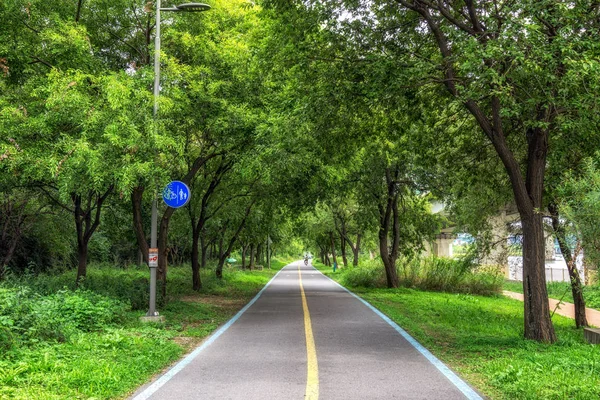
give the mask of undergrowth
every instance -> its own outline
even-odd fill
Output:
[[[398,259],[397,264],[397,270],[400,286],[425,290],[489,295],[499,293],[502,287],[503,277],[500,271],[494,267],[475,267],[469,259],[452,259],[431,257],[408,260]],[[348,267],[340,269],[339,276],[341,282],[345,285],[354,287],[377,288],[387,287],[384,267],[379,259],[363,261],[358,267]]]
[[[272,270],[256,271],[241,271],[234,267],[224,268],[224,280],[218,280],[210,267],[201,271],[203,287],[199,293],[191,289],[191,268],[187,265],[169,268],[166,302],[160,303],[159,310],[167,319],[164,324],[143,324],[139,320],[148,306],[148,268],[121,269],[107,264],[89,266],[88,275],[79,289],[74,289],[75,271],[33,276],[11,277],[0,284],[0,399],[107,399],[125,396],[169,364],[231,317],[264,286],[267,282],[288,261],[273,259]]]

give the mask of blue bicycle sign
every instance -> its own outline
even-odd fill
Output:
[[[189,187],[184,183],[180,181],[172,181],[167,185],[163,191],[163,199],[166,205],[173,208],[179,208],[185,206],[189,202],[191,193]]]

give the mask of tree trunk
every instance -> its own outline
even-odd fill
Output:
[[[158,231],[158,236],[157,241],[159,257],[158,256],[157,282],[160,288],[163,299],[166,299],[166,290],[168,259],[168,232],[170,220],[175,210],[174,208],[168,207],[165,211],[161,219]]]
[[[536,340],[551,343],[556,340],[553,326],[551,322],[550,315],[547,290],[545,278],[545,253],[544,248],[545,242],[542,221],[542,214],[536,213],[528,219],[521,217],[521,222],[523,230],[523,278],[524,304],[525,316],[524,321],[525,337]]]
[[[399,282],[397,274],[396,265],[396,258],[391,256],[389,250],[388,241],[388,237],[387,232],[380,230],[379,235],[379,241],[380,253],[385,270],[386,274],[386,283],[388,288],[395,288],[399,287]]]
[[[242,261],[242,269],[246,269],[246,253],[248,246],[247,244],[243,244],[242,247],[241,251]]]
[[[353,262],[353,266],[358,266],[358,262],[360,247],[361,234],[357,232],[357,237],[356,244],[352,242],[352,241],[347,232],[346,227],[345,220],[340,217],[341,223],[341,229],[338,229],[342,243],[342,247],[343,257],[345,265],[347,265],[346,251],[345,248],[346,243],[349,245],[353,253],[354,258]]]
[[[379,203],[378,208],[380,219],[380,225],[378,234],[380,255],[385,268],[387,285],[388,288],[397,288],[399,284],[396,268],[396,262],[399,246],[399,237],[398,194],[397,182],[399,174],[399,168],[396,166],[392,174],[391,168],[386,168],[385,176],[387,187],[387,196],[384,204]],[[390,236],[390,222],[392,227],[391,238],[391,249],[388,243]]]
[[[587,321],[585,300],[583,296],[583,291],[581,279],[576,266],[577,250],[574,258],[566,240],[566,236],[564,228],[560,222],[560,219],[558,207],[555,203],[550,203],[548,207],[552,220],[552,226],[560,248],[568,269],[570,279],[575,311],[575,320],[577,328],[589,326]]]
[[[25,212],[30,199],[28,196],[22,202],[18,203],[12,200],[9,194],[5,192],[4,197],[0,210],[1,233],[0,238],[0,280],[2,280],[5,272],[5,269],[11,261],[14,255],[17,246],[23,233],[23,226],[27,217]]]
[[[78,244],[78,265],[76,281],[76,287],[78,287],[83,279],[85,279],[87,271],[88,242],[83,242]]]
[[[215,269],[216,277],[220,280],[223,276],[222,271],[224,264],[225,259],[224,252],[224,237],[226,230],[226,225],[220,234],[218,249],[217,264],[216,271]]]
[[[339,266],[337,263],[336,251],[335,246],[335,241],[333,233],[333,231],[330,231],[330,239],[331,247],[333,262],[336,267],[340,267]]]
[[[257,251],[256,256],[256,260],[258,265],[264,265],[264,256],[263,247],[262,243],[258,243],[256,251]]]
[[[239,235],[245,225],[247,219],[256,200],[254,198],[247,207],[244,216],[242,220],[239,224],[236,231],[233,234],[229,241],[229,243],[224,253],[221,249],[220,253],[219,262],[216,271],[216,275],[218,279],[222,279],[222,271],[225,260],[230,254],[232,250],[234,245],[238,240]],[[220,249],[223,248],[222,244],[225,231],[224,230],[220,240]]]
[[[16,237],[11,238],[10,243],[8,247],[1,263],[0,264],[0,282],[3,278],[6,267],[12,259],[13,256],[17,246],[19,240],[19,236],[14,236]]]
[[[80,194],[72,193],[71,198],[74,208],[72,209],[76,226],[78,249],[78,267],[76,281],[76,286],[79,286],[81,279],[85,278],[87,271],[87,261],[88,245],[90,240],[100,223],[101,212],[103,204],[106,199],[113,190],[113,185],[110,185],[103,195],[94,191],[89,191],[84,205],[82,202],[82,197]]]
[[[205,235],[201,233],[200,237],[201,255],[201,268],[206,268],[207,255],[209,246],[205,243]]]
[[[252,243],[250,245],[250,256],[249,269],[252,270],[254,269],[255,265],[255,245],[256,244]]]
[[[194,220],[192,222],[192,237],[193,241],[192,246],[192,281],[193,290],[198,291],[202,288],[202,284],[200,275],[199,256],[199,240],[200,234],[199,230],[195,228]]]
[[[216,253],[217,255],[217,244],[215,240],[210,246],[210,250],[208,256],[210,260],[214,260],[216,258],[215,255]]]
[[[343,263],[345,267],[348,265],[346,253],[346,241],[343,235],[340,235],[340,241],[341,251]]]
[[[149,248],[144,231],[143,225],[142,210],[142,206],[143,194],[145,189],[142,185],[134,188],[131,195],[131,199],[133,212],[133,226],[139,250],[142,252],[143,262],[148,263],[148,258]]]
[[[75,22],[78,23],[80,19],[81,13],[81,11],[83,0],[78,0],[77,7],[76,15],[75,18]]]
[[[359,262],[360,243],[361,239],[361,233],[357,234],[357,238],[355,246],[352,248],[353,252],[354,259],[353,260],[353,266],[358,266]]]

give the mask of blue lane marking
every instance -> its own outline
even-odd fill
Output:
[[[233,324],[238,320],[245,311],[253,305],[272,282],[285,267],[283,267],[263,288],[255,297],[232,318],[205,341],[191,353],[189,354],[163,375],[143,391],[133,398],[131,400],[146,400],[171,379],[179,372],[192,362],[194,358],[198,356],[203,350],[209,346]]]
[[[365,300],[327,276],[322,274],[327,278],[354,297],[360,301],[379,316],[393,328],[414,347],[418,351],[428,360],[448,379],[470,400],[483,400],[481,396],[477,393],[467,384],[443,363],[428,350],[424,347],[415,339],[392,320]]]

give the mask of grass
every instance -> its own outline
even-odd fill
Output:
[[[500,296],[480,296],[476,295],[429,292],[406,288],[396,289],[362,288],[349,288],[387,315],[486,396],[492,399],[596,399],[600,397],[600,347],[584,343],[582,331],[574,329],[572,320],[556,315],[552,317],[559,341],[551,345],[523,339],[523,303]],[[328,275],[339,280],[341,274],[333,274],[330,269],[316,265]]]
[[[548,282],[547,285],[549,298],[563,299],[563,301],[572,303],[573,299],[570,284],[569,282]],[[593,285],[584,286],[583,291],[586,302],[586,307],[592,308],[600,310],[600,285],[597,284]],[[512,281],[506,280],[503,284],[503,290],[505,290],[519,293],[523,293],[522,283],[517,281]]]
[[[235,268],[225,268],[223,281],[218,281],[210,269],[202,271],[203,290],[198,293],[191,290],[191,270],[189,266],[170,267],[168,279],[168,303],[158,308],[167,321],[162,324],[142,324],[139,319],[145,312],[146,304],[138,310],[130,310],[139,300],[131,301],[131,294],[126,291],[127,284],[140,280],[147,283],[148,268],[120,270],[109,266],[91,265],[84,292],[69,291],[74,274],[69,272],[56,276],[29,277],[4,283],[0,290],[0,294],[20,290],[29,290],[41,305],[61,293],[69,299],[75,299],[75,313],[55,306],[56,312],[73,314],[64,318],[66,335],[56,335],[50,338],[26,334],[25,328],[17,330],[12,314],[0,303],[0,343],[4,333],[12,336],[13,341],[0,351],[0,399],[103,399],[126,398],[139,386],[183,355],[231,317],[259,291],[281,267],[287,264],[287,260],[273,259],[271,270],[255,271],[240,271]],[[119,318],[107,319],[102,325],[87,329],[84,322],[79,326],[68,321],[86,321],[81,318],[101,311],[85,301],[89,297],[104,302],[114,311],[119,310]],[[34,300],[20,299],[21,315],[30,315],[33,321],[44,320],[43,315],[36,316],[41,308],[28,304]]]
[[[459,259],[453,259],[432,257],[416,258],[409,261],[398,260],[397,269],[400,286],[427,290],[474,294],[483,294],[487,295],[500,293],[503,280],[502,272],[493,267],[475,269],[469,258]],[[386,286],[385,270],[380,259],[362,261],[360,266],[343,268],[339,269],[339,279],[342,284],[354,287],[377,288],[382,288]]]

